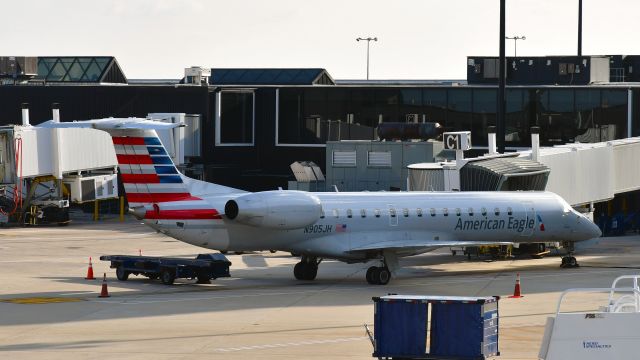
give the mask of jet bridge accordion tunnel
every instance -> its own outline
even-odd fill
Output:
[[[536,161],[515,157],[496,157],[485,159],[469,160],[459,171],[459,187],[454,188],[463,191],[502,191],[533,190],[541,191],[545,190],[550,172],[548,167]],[[452,190],[451,181],[445,181],[455,167],[449,163],[426,163],[409,165],[409,189],[413,191],[443,191]]]
[[[465,165],[460,171],[460,183],[462,191],[505,191],[532,190],[543,191],[545,189],[550,171],[546,166],[538,162],[520,158],[495,158],[485,160],[470,162]]]

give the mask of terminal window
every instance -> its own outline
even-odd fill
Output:
[[[253,91],[223,91],[220,95],[220,100],[219,131],[220,131],[218,144],[237,145],[252,145],[254,141],[254,101],[255,97]]]

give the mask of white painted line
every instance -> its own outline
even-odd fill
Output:
[[[252,350],[260,350],[278,348],[282,348],[300,346],[312,345],[325,344],[340,343],[356,341],[369,340],[369,337],[354,337],[352,338],[326,339],[327,340],[310,340],[298,342],[283,343],[269,344],[249,346],[226,348],[221,348],[213,349],[213,351],[218,352],[232,352]]]

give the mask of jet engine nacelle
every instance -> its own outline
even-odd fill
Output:
[[[228,219],[247,225],[277,229],[295,229],[302,228],[315,223],[319,220],[322,214],[322,209],[320,201],[317,197],[308,193],[299,191],[281,191],[268,191],[243,195],[233,200],[229,200],[225,206],[225,214]]]

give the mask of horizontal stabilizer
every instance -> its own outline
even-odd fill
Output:
[[[99,119],[79,121],[69,122],[55,122],[51,120],[38,125],[38,127],[53,128],[94,128],[104,130],[115,130],[119,129],[124,130],[134,129],[147,130],[158,130],[175,128],[183,125],[179,123],[169,123],[140,118],[107,118],[105,119]]]

